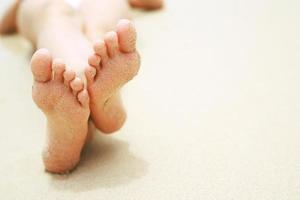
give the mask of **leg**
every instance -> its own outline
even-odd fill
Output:
[[[127,19],[131,18],[130,15],[128,1],[131,6],[146,9],[157,9],[162,7],[162,0],[83,0],[81,7],[81,12],[86,22],[85,31],[88,37],[93,41],[100,37],[104,37],[105,33],[109,31],[114,29],[115,25],[120,19],[127,18]]]
[[[34,78],[33,94],[33,98],[38,107],[42,110],[47,119],[47,144],[43,154],[43,158],[46,170],[57,173],[67,172],[75,167],[79,160],[81,151],[86,140],[88,129],[88,120],[90,113],[88,92],[84,88],[83,81],[75,76],[88,65],[87,60],[88,54],[91,50],[88,41],[81,31],[81,24],[77,17],[69,8],[57,1],[29,0],[31,1],[25,1],[20,5],[19,12],[18,26],[21,34],[29,39],[39,48],[43,47],[48,49],[40,49],[32,56],[31,67]],[[56,59],[53,60],[49,50]]]
[[[85,33],[92,42],[100,38],[99,37],[103,38],[105,34],[109,31],[113,30],[120,19],[126,18],[130,18],[129,6],[126,0],[83,0],[81,7],[81,12],[83,17],[85,21]]]
[[[84,70],[88,65],[88,58],[92,51],[92,46],[83,32],[83,22],[79,13],[74,10],[62,1],[58,0],[26,0],[20,6],[18,18],[18,24],[19,32],[33,43],[38,48],[47,48],[55,58],[63,59],[66,63],[68,68],[74,70],[78,76],[84,75]]]
[[[105,0],[99,1],[85,0],[82,5],[82,13],[86,21],[86,31],[87,35],[91,41],[99,40],[95,42],[94,47],[95,53],[89,58],[89,64],[95,68],[88,68],[86,74],[88,81],[88,88],[91,99],[90,107],[91,109],[91,115],[96,127],[106,133],[111,133],[121,128],[125,121],[126,117],[126,113],[123,107],[119,91],[123,85],[135,76],[139,68],[139,56],[135,49],[136,33],[132,23],[127,20],[121,20],[117,27],[117,31],[106,33],[108,30],[112,30],[118,20],[125,16],[128,16],[129,10],[126,0]]]

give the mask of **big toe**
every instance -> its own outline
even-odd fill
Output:
[[[35,81],[42,82],[46,82],[50,80],[52,75],[52,58],[50,52],[46,49],[40,49],[36,51],[32,57],[31,62],[31,68]]]
[[[125,53],[131,53],[135,51],[136,47],[136,39],[137,37],[136,30],[132,22],[128,20],[124,19],[120,20],[117,26],[117,31],[119,42],[120,50]]]

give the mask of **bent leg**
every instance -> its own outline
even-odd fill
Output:
[[[120,19],[126,18],[130,18],[129,6],[126,0],[83,0],[81,5],[80,10],[85,21],[85,32],[89,39],[94,42],[95,40],[99,39],[99,37],[103,38],[105,34],[109,31],[114,30],[116,25]]]
[[[84,34],[83,31],[83,22],[79,13],[70,7],[62,1],[52,0],[27,0],[21,5],[18,17],[18,26],[21,34],[27,38],[38,48],[47,48],[55,58],[59,58],[66,62],[67,67],[73,69],[78,76],[82,76],[85,68],[89,65],[87,61],[89,56],[92,51],[92,45]]]
[[[88,0],[84,0],[81,9],[83,17],[85,20],[85,28],[87,36],[94,44],[95,53],[90,55],[89,64],[95,68],[87,69],[86,74],[89,83],[88,88],[91,98],[90,109],[91,107],[91,115],[94,123],[97,128],[106,133],[110,133],[114,132],[122,127],[126,119],[126,113],[122,103],[120,92],[121,87],[134,77],[139,68],[139,56],[135,49],[136,33],[132,23],[127,20],[119,20],[129,16],[129,7],[127,1],[123,0],[102,0],[98,1]],[[110,31],[116,29],[115,26],[120,21],[116,31]],[[93,78],[91,74],[97,74]]]
[[[89,96],[82,80],[75,75],[81,75],[88,64],[87,60],[88,56],[92,49],[89,42],[81,30],[81,23],[76,14],[70,9],[58,1],[52,0],[29,0],[20,5],[18,25],[21,33],[30,40],[39,48],[46,48],[40,49],[32,56],[31,67],[34,78],[33,93],[33,98],[38,107],[42,110],[47,119],[47,143],[43,154],[43,158],[46,170],[57,173],[67,172],[73,169],[79,161],[81,152],[86,140],[88,132],[88,119],[90,114],[89,103]]]

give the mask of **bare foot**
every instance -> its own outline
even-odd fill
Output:
[[[40,49],[32,56],[31,67],[34,78],[33,93],[33,98],[38,107],[41,109],[46,116],[48,128],[47,139],[48,137],[47,145],[43,154],[43,158],[46,170],[51,172],[58,173],[67,172],[75,167],[79,160],[81,151],[86,139],[88,128],[88,120],[90,112],[89,107],[89,97],[87,91],[83,87],[83,83],[80,78],[75,78],[75,72],[70,70],[66,71],[65,64],[60,60],[54,60],[52,63],[52,58],[48,50],[44,49]]]
[[[117,26],[117,32],[108,32],[105,37],[104,41],[97,41],[94,45],[95,54],[90,57],[89,62],[92,67],[87,68],[85,73],[86,73],[88,89],[91,99],[90,103],[91,115],[96,127],[107,133],[112,132],[121,127],[125,120],[126,116],[121,112],[115,110],[122,110],[122,106],[120,102],[118,93],[119,89],[136,75],[140,66],[140,60],[139,55],[136,50],[136,32],[132,23],[128,20],[120,20]]]
[[[163,0],[129,0],[129,2],[133,8],[134,7],[145,9],[148,10],[158,9],[162,7],[163,5]]]

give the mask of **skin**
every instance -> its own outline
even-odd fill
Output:
[[[148,10],[152,10],[162,8],[163,4],[163,1],[161,0],[129,0],[129,1],[131,5],[131,6],[144,9]]]
[[[47,142],[43,155],[43,159],[46,170],[55,173],[64,173],[74,169],[80,159],[80,154],[88,135],[88,122],[90,117],[98,129],[105,133],[111,133],[120,129],[126,120],[126,113],[123,107],[120,95],[120,89],[137,74],[140,64],[139,54],[136,50],[136,31],[131,21],[119,19],[129,16],[129,7],[126,1],[120,0],[84,0],[78,10],[73,9],[62,0],[27,0],[15,2],[8,12],[0,22],[0,33],[10,33],[16,30],[31,42],[38,49],[34,54],[31,60],[31,68],[34,79],[32,96],[35,103],[43,112],[47,119]],[[129,2],[132,6],[146,9],[161,8],[162,2],[158,0],[135,0]]]

